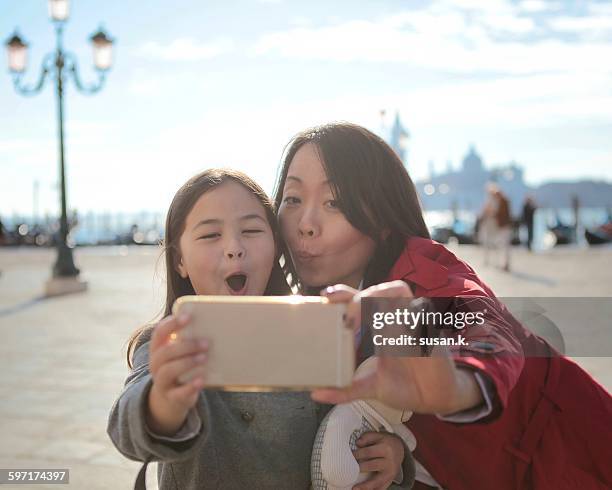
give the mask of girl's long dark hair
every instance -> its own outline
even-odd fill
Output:
[[[405,240],[410,237],[431,238],[425,223],[415,186],[402,162],[390,146],[381,138],[363,127],[345,122],[335,122],[304,130],[296,135],[287,146],[275,191],[275,206],[278,211],[282,201],[284,188],[290,165],[297,151],[304,145],[310,143],[314,145],[323,165],[335,198],[342,212],[351,225],[376,241],[376,249],[367,267],[364,279],[364,287],[383,282],[405,246]],[[284,258],[284,268],[294,286],[305,292],[298,279],[285,243],[283,243],[281,251]]]
[[[180,260],[180,251],[179,242],[184,229],[187,216],[197,201],[203,194],[227,181],[233,181],[240,184],[255,196],[264,208],[267,220],[272,230],[277,253],[265,293],[265,295],[285,295],[291,292],[278,260],[282,249],[273,203],[262,188],[244,173],[235,170],[225,169],[209,169],[189,179],[176,193],[169,208],[166,219],[164,239],[162,243],[162,253],[165,258],[166,282],[166,298],[162,318],[171,314],[173,305],[176,299],[182,296],[196,294],[189,278],[182,278],[177,271],[177,266]],[[128,342],[127,353],[127,365],[132,368],[133,353],[138,345],[149,339],[154,325],[146,325],[137,329],[131,336]]]

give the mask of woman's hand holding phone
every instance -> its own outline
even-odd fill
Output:
[[[191,319],[186,315],[175,316],[170,315],[159,322],[154,328],[150,344],[149,368],[153,379],[153,384],[148,395],[148,404],[147,425],[154,432],[161,435],[170,436],[176,433],[184,423],[191,408],[195,406],[200,391],[205,385],[208,344],[207,340],[178,339],[176,333],[188,324]],[[191,371],[196,374],[186,383],[180,384],[177,379],[182,375]]]
[[[410,410],[417,413],[434,413],[444,415],[475,407],[483,403],[482,393],[472,372],[458,369],[445,347],[434,347],[431,357],[400,357],[378,356],[377,361],[377,369],[372,373],[362,378],[354,380],[352,386],[344,389],[321,389],[312,391],[312,399],[322,403],[346,403],[353,400],[373,398],[381,401],[391,407]],[[400,298],[410,298],[414,297],[410,287],[402,281],[393,281],[373,286],[362,291],[358,291],[345,285],[339,285],[328,288],[321,293],[333,303],[347,303],[346,319],[350,327],[359,328],[361,313],[361,299],[369,297]]]

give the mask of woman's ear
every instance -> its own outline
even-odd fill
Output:
[[[176,269],[179,274],[183,279],[187,279],[188,278],[188,274],[185,265],[184,265],[182,257],[179,257]]]

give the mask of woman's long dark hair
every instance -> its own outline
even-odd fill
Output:
[[[313,144],[323,165],[335,198],[342,212],[351,225],[375,241],[376,248],[365,272],[364,287],[383,282],[405,246],[405,240],[410,237],[430,238],[423,216],[415,186],[402,162],[390,146],[381,138],[363,127],[345,122],[335,122],[304,130],[295,136],[286,147],[284,159],[275,190],[275,205],[277,212],[282,202],[283,192],[290,165],[297,151],[305,144]],[[291,278],[291,283],[303,291],[284,241],[281,250],[284,260],[284,270]]]
[[[196,294],[189,278],[183,278],[177,271],[177,266],[180,261],[180,238],[183,233],[187,216],[200,197],[205,193],[228,181],[232,181],[240,184],[255,196],[264,208],[267,220],[272,230],[277,252],[271,274],[264,295],[285,295],[291,292],[279,263],[279,259],[282,248],[273,204],[271,200],[260,186],[244,173],[228,169],[209,169],[191,178],[178,190],[173,199],[167,214],[164,239],[162,243],[162,253],[165,257],[166,281],[166,299],[162,317],[164,318],[171,314],[173,305],[176,299],[182,296]],[[153,325],[145,325],[136,330],[131,336],[128,342],[127,353],[127,365],[132,369],[132,357],[137,345],[150,337]]]

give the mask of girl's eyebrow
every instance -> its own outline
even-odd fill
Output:
[[[241,217],[240,220],[241,221],[245,221],[251,219],[258,219],[266,223],[267,223],[267,220],[262,217],[261,215],[254,213],[253,214],[249,214]]]
[[[200,226],[213,224],[215,225],[219,225],[223,224],[223,220],[215,218],[210,219],[202,220],[193,227],[192,231]],[[267,220],[260,215],[256,213],[252,213],[243,216],[238,220],[245,221],[251,219],[258,219],[267,224]]]
[[[200,226],[204,225],[213,224],[222,224],[223,222],[222,220],[213,218],[213,219],[202,220],[194,226],[192,230],[194,230]]]

